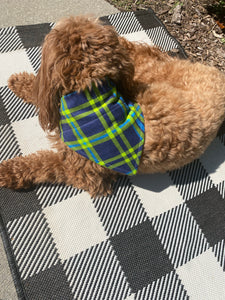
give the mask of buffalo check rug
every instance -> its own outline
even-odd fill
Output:
[[[216,138],[203,156],[179,170],[162,174],[128,177],[122,176],[115,185],[115,193],[108,197],[92,198],[84,191],[62,185],[41,184],[30,190],[17,192],[0,188],[1,232],[19,299],[38,300],[58,299],[63,300],[107,300],[188,299],[225,300],[225,126],[222,126]],[[27,25],[0,29],[0,161],[20,155],[26,155],[49,146],[46,136],[40,128],[34,107],[25,103],[14,95],[7,87],[7,79],[12,73],[24,71],[37,73],[41,57],[41,43],[54,24]],[[140,12],[124,12],[104,17],[105,23],[114,25],[119,34],[133,41],[142,41],[159,46],[163,50],[186,58],[184,51],[176,40],[168,32],[152,11]]]

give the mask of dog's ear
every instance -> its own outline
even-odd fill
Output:
[[[39,120],[41,125],[44,130],[49,130],[51,131],[58,127],[59,121],[59,106],[61,86],[60,81],[58,77],[55,73],[55,55],[54,51],[56,42],[54,33],[52,30],[46,37],[43,46],[42,50],[42,54],[41,65],[35,80],[33,88],[33,96],[37,102],[37,106],[39,110]]]
[[[81,53],[83,52],[82,47],[86,46],[81,44],[81,39],[80,34],[74,33],[74,28],[70,29],[71,22],[67,18],[67,23],[63,24],[62,28],[57,29],[57,26],[53,29],[46,36],[43,44],[42,51],[41,65],[33,85],[33,98],[36,99],[37,106],[39,110],[39,121],[43,129],[51,131],[58,127],[60,118],[59,109],[61,96],[74,90],[77,86],[76,80],[82,77],[79,71],[83,70]]]

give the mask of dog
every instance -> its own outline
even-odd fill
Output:
[[[2,162],[0,166],[0,186],[15,189],[28,188],[32,185],[46,182],[55,183],[64,183],[88,191],[92,197],[111,194],[113,183],[121,173],[117,170],[107,167],[87,158],[68,146],[62,138],[60,128],[61,117],[60,110],[62,97],[76,93],[81,94],[86,90],[91,90],[94,85],[98,90],[107,79],[112,83],[125,102],[129,100],[140,108],[144,117],[144,140],[136,174],[163,172],[179,168],[198,158],[206,149],[215,137],[225,118],[225,75],[216,68],[172,57],[156,48],[143,43],[130,42],[117,34],[113,27],[104,25],[98,20],[83,16],[61,19],[44,39],[41,65],[37,75],[25,73],[13,74],[8,81],[8,86],[15,94],[26,102],[34,105],[38,108],[40,126],[48,133],[53,145],[54,151],[45,150],[25,156],[16,157]]]

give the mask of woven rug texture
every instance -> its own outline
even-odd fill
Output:
[[[204,155],[190,164],[176,171],[160,174],[126,177],[120,177],[115,186],[115,195],[92,199],[85,191],[63,185],[41,184],[27,191],[12,191],[8,189],[0,189],[0,215],[1,231],[19,299],[38,300],[101,300],[174,300],[181,299],[206,300],[225,300],[225,126],[223,126],[217,136]],[[41,54],[41,45],[45,36],[53,27],[53,23],[26,26],[19,26],[0,29],[0,161],[20,155],[26,155],[41,149],[48,149],[50,146],[45,134],[39,126],[37,115],[33,106],[25,103],[11,92],[7,86],[7,80],[11,74],[24,71],[37,73],[40,66]],[[154,11],[123,12],[101,18],[106,23],[114,26],[119,34],[133,41],[141,41],[159,46],[164,51],[170,51],[186,59],[186,55],[180,45],[169,33],[153,12]]]

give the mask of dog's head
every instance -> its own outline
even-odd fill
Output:
[[[106,76],[122,87],[131,81],[134,71],[133,64],[130,60],[126,49],[120,44],[118,36],[115,30],[109,26],[103,26],[100,21],[84,17],[70,17],[59,21],[46,37],[43,45],[41,66],[34,85],[34,97],[36,98],[39,109],[39,117],[41,125],[44,129],[52,130],[58,127],[59,121],[59,105],[61,96],[76,90],[79,91],[91,86],[92,81],[97,84]]]

